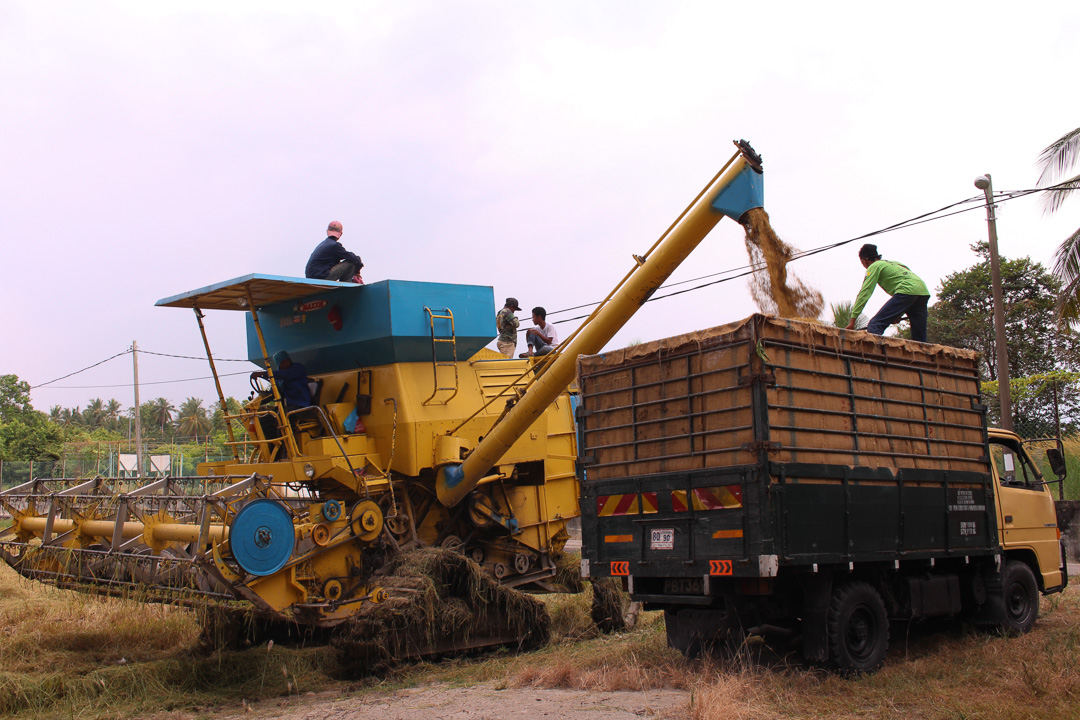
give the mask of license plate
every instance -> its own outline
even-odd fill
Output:
[[[674,528],[661,528],[650,530],[650,548],[654,550],[670,550],[674,549]]]
[[[703,594],[703,582],[701,578],[664,578],[664,593],[672,595],[699,595]]]

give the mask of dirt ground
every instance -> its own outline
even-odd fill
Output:
[[[494,682],[470,687],[435,685],[400,690],[388,693],[372,693],[350,697],[332,697],[325,693],[222,710],[210,715],[190,715],[182,717],[221,720],[344,720],[377,717],[381,720],[503,720],[509,718],[561,718],[572,717],[576,720],[639,720],[643,718],[665,720],[688,717],[690,693],[676,690],[624,691],[607,692],[560,689],[498,689]],[[180,719],[178,715],[171,715],[166,717]]]

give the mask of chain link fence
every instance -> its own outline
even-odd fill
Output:
[[[32,479],[45,478],[62,478],[89,479],[97,476],[114,477],[135,474],[131,472],[124,472],[121,463],[121,455],[134,455],[135,451],[126,443],[82,443],[66,445],[60,459],[46,459],[30,461],[0,461],[0,489],[8,489]],[[232,453],[219,445],[150,445],[144,448],[142,476],[151,477],[167,474],[174,476],[191,476],[197,474],[197,465],[202,462],[232,459]],[[151,457],[158,458],[157,467],[169,467],[167,472],[159,471],[151,461]]]

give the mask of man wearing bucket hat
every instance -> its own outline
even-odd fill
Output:
[[[888,326],[898,322],[906,315],[911,323],[911,339],[921,342],[927,341],[927,306],[930,294],[924,282],[906,266],[898,262],[883,260],[874,244],[864,244],[859,251],[860,262],[867,269],[862,286],[852,309],[851,319],[846,329],[854,329],[856,321],[877,285],[881,286],[891,297],[870,321],[866,331],[881,336]]]
[[[339,241],[344,228],[339,221],[332,221],[328,226],[326,239],[319,243],[310,256],[305,269],[305,274],[307,278],[331,280],[349,282],[355,282],[354,278],[363,266],[360,257],[346,250]]]
[[[513,359],[516,349],[517,333],[519,326],[519,319],[514,315],[514,311],[520,311],[521,309],[516,298],[508,297],[505,302],[504,308],[496,314],[496,324],[498,332],[497,347],[499,352]]]

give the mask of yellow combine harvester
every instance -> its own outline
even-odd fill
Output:
[[[203,327],[204,310],[232,310],[247,313],[248,358],[264,369],[268,379],[253,378],[253,395],[233,419],[247,430],[246,438],[229,437],[234,459],[200,465],[200,477],[168,477],[156,480],[35,480],[0,494],[0,503],[13,518],[0,533],[0,553],[20,574],[56,585],[91,592],[197,604],[219,600],[248,601],[261,616],[312,627],[332,627],[388,596],[376,573],[392,554],[412,545],[457,548],[505,586],[539,592],[554,590],[555,558],[567,540],[566,523],[579,514],[573,380],[578,355],[597,353],[725,215],[738,220],[747,210],[762,206],[761,160],[744,140],[731,160],[651,249],[639,257],[623,281],[556,353],[534,361],[506,358],[483,347],[493,339],[495,306],[491,287],[395,281],[363,285],[251,275],[158,301],[157,305],[194,309],[216,380],[218,375]],[[307,370],[315,404],[294,410],[283,403],[270,358],[283,349]]]

